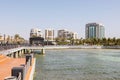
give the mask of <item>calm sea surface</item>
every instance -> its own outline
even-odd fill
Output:
[[[109,50],[99,49],[67,49],[69,50],[65,49],[67,50],[46,50],[46,52],[45,56],[39,55],[36,56],[37,60],[36,61],[36,68],[34,80],[120,80],[120,50],[115,50],[107,49]]]

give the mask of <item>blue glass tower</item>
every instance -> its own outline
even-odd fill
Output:
[[[105,37],[105,30],[103,25],[96,23],[88,23],[87,25],[86,23],[85,31],[85,35],[86,39],[89,38],[100,38],[100,39]]]

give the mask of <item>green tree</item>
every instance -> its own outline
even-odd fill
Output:
[[[16,44],[20,44],[24,43],[25,39],[20,36],[19,34],[15,34],[14,37],[14,43]]]
[[[120,45],[120,39],[119,37],[116,41],[116,45]]]

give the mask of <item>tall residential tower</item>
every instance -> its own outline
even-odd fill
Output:
[[[86,39],[89,38],[99,38],[100,39],[105,37],[105,30],[103,25],[98,23],[88,23],[87,25],[86,23],[85,31],[85,35]]]
[[[68,39],[73,38],[74,39],[78,39],[78,34],[76,32],[72,32],[65,29],[60,29],[62,30],[58,30],[58,38],[64,38]]]
[[[52,41],[54,40],[54,30],[52,29],[45,29],[45,40]]]
[[[30,37],[42,37],[42,33],[40,29],[36,28],[32,28],[34,29],[31,29],[30,33]]]
[[[43,38],[41,30],[37,28],[34,28],[30,30],[30,38],[29,39],[30,45],[44,45],[44,38]]]

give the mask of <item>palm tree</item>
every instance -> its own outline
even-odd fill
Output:
[[[102,38],[101,43],[102,45],[106,45],[107,41],[107,39],[106,38]]]
[[[20,37],[19,34],[15,34],[14,38],[16,42],[17,42]]]
[[[20,36],[19,34],[15,34],[14,38],[15,44],[19,44],[24,43],[25,39],[21,37]]]
[[[119,45],[120,45],[120,39],[119,37],[116,41],[116,44]]]

